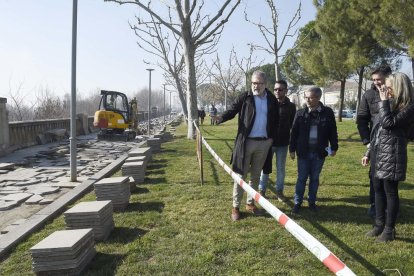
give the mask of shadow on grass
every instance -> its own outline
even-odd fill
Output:
[[[177,151],[178,150],[168,149],[161,149],[161,153],[176,153]]]
[[[147,170],[151,171],[152,170],[161,169],[167,167],[167,164],[156,164],[152,163],[147,166]]]
[[[149,193],[149,190],[146,188],[141,188],[137,186],[135,190],[132,192],[130,193],[135,194],[144,194]]]
[[[115,227],[108,239],[108,240],[104,242],[107,244],[116,244],[118,243],[127,244],[145,235],[145,234],[149,231],[138,228],[117,227]]]
[[[414,190],[414,184],[410,183],[402,182],[401,184],[400,182],[398,189],[401,190]]]
[[[149,176],[145,177],[144,182],[146,184],[161,184],[168,183],[166,178],[164,177],[147,177]],[[151,172],[155,174],[161,173],[162,172],[164,174],[166,173],[162,170],[163,171],[157,171]]]
[[[300,217],[306,220],[316,229],[349,255],[374,275],[384,275],[380,270],[358,253],[341,240],[333,233],[321,225],[318,221],[335,221],[345,223],[365,224],[371,220],[367,217],[365,208],[354,207],[341,205],[342,206],[319,206],[318,212],[310,211],[306,207],[301,209],[299,214],[293,214],[289,210],[284,213],[294,220],[296,217]],[[293,201],[289,200],[285,202],[291,209],[294,206]],[[263,217],[271,217],[267,212]],[[357,214],[351,218],[350,214]]]
[[[218,176],[217,171],[214,165],[216,163],[215,159],[214,161],[211,160],[207,163],[209,163],[211,171],[212,171],[212,174],[214,181],[213,181],[215,185],[219,186],[220,185]]]
[[[117,254],[109,254],[97,252],[97,253],[93,259],[87,267],[82,273],[82,275],[116,275],[116,273],[118,266],[122,263],[124,258],[125,258],[125,255]]]
[[[152,164],[159,164],[159,163],[163,164],[168,162],[168,160],[166,159],[154,159],[149,163]]]
[[[309,221],[313,226],[332,241],[339,247],[361,264],[364,267],[374,275],[385,275],[384,273],[367,260],[350,247],[328,230],[324,227],[315,221]]]
[[[129,204],[125,211],[126,212],[138,212],[155,211],[159,213],[160,213],[163,211],[165,204],[162,202],[157,201],[157,202],[151,201],[153,202],[142,202],[144,203],[138,202],[134,202]]]

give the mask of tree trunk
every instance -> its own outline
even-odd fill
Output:
[[[344,104],[344,100],[345,86],[346,80],[344,77],[344,79],[339,82],[341,82],[340,95],[340,102],[338,114],[338,121],[341,122],[342,122],[342,112]]]
[[[412,62],[411,66],[412,64],[412,70],[413,78],[412,78],[414,81],[414,57],[411,58],[411,64]]]
[[[188,111],[184,94],[181,82],[179,77],[177,76],[175,79],[178,92],[179,97],[183,111],[184,114],[187,119],[188,117]]]
[[[276,81],[279,81],[281,77],[280,76],[280,66],[279,66],[277,58],[276,57],[274,65],[275,67],[275,77]]]
[[[358,86],[357,101],[356,112],[358,112],[359,107],[361,99],[362,89],[363,77],[364,69],[365,67],[363,66],[359,69],[358,74]]]
[[[197,101],[196,80],[195,57],[195,51],[194,47],[191,43],[191,39],[190,35],[187,36],[187,40],[185,36],[188,34],[184,34],[184,53],[186,66],[187,80],[187,90],[186,97],[187,101],[186,101],[188,113],[188,117],[187,118],[188,122],[188,126],[187,139],[195,139],[195,129],[193,125],[193,121],[197,121],[196,122],[198,126],[198,116]]]

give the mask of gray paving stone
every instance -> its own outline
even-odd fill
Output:
[[[0,170],[10,170],[14,168],[15,164],[13,163],[0,163]]]
[[[8,225],[8,226],[0,230],[1,235],[2,234],[5,234],[14,230],[19,226],[17,225]]]
[[[18,204],[24,201],[32,196],[34,194],[28,193],[14,193],[16,194],[11,194],[4,197],[3,199],[4,201],[8,201],[17,202]]]
[[[15,183],[14,185],[17,186],[27,186],[37,184],[41,182],[39,179],[32,179],[30,180],[24,181]]]
[[[18,202],[16,201],[8,201],[0,200],[0,211],[3,211],[8,210],[12,208],[13,208],[18,205]]]
[[[26,222],[28,220],[24,218],[20,218],[22,219],[19,219],[13,222],[11,225],[20,225]]]
[[[59,187],[45,186],[38,186],[34,187],[29,187],[26,192],[39,195],[44,195],[56,193],[60,191],[60,189]]]
[[[35,194],[25,201],[25,202],[26,205],[30,205],[37,204],[45,198],[37,194]]]
[[[39,204],[42,205],[46,205],[51,203],[55,200],[51,199],[44,199],[40,201]]]
[[[5,196],[9,195],[17,193],[15,192],[17,191],[12,191],[6,190],[4,191],[0,191],[0,195]]]
[[[85,237],[92,234],[92,229],[81,229],[77,230],[67,230],[57,231],[53,233],[31,248],[30,249],[31,252],[41,253],[60,252],[64,251],[73,250],[76,246],[80,244]]]

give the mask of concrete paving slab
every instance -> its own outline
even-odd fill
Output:
[[[34,194],[28,193],[14,193],[16,194],[11,194],[4,197],[3,196],[3,200],[7,202],[8,201],[17,202],[18,204],[24,201],[32,196]]]
[[[32,180],[21,181],[23,182],[18,182],[13,185],[17,186],[28,186],[40,183],[41,181],[38,179],[30,179]]]
[[[38,186],[34,187],[29,187],[26,192],[29,193],[35,194],[43,196],[44,195],[51,194],[59,192],[60,188],[59,187],[45,186]]]
[[[13,222],[12,225],[20,225],[26,222],[28,220],[26,219],[22,218],[24,219],[19,219]]]
[[[0,211],[3,211],[8,210],[12,208],[13,208],[18,205],[18,202],[16,201],[8,201],[0,200]]]
[[[0,170],[12,170],[14,168],[15,164],[13,163],[0,163]]]
[[[35,194],[25,201],[25,204],[28,205],[38,204],[40,201],[44,199],[45,198],[37,194]]]
[[[44,199],[39,202],[40,205],[45,205],[50,204],[55,200],[51,199]]]
[[[7,234],[7,233],[15,230],[18,226],[19,225],[10,225],[0,230],[0,233],[3,234]]]

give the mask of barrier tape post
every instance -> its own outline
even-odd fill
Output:
[[[200,136],[202,142],[210,153],[224,169],[248,194],[254,198],[256,202],[260,205],[288,231],[328,268],[330,271],[339,276],[351,276],[355,275],[343,262],[321,243],[304,229],[286,215],[265,198],[263,197],[242,179],[239,175],[232,171],[214,151],[205,140],[196,124],[194,123],[196,129]]]
[[[202,186],[204,184],[203,165],[203,159],[202,146],[202,142],[201,138],[202,138],[200,130],[196,127],[196,146],[197,156],[200,172],[200,181]],[[196,125],[195,123],[194,125]]]

